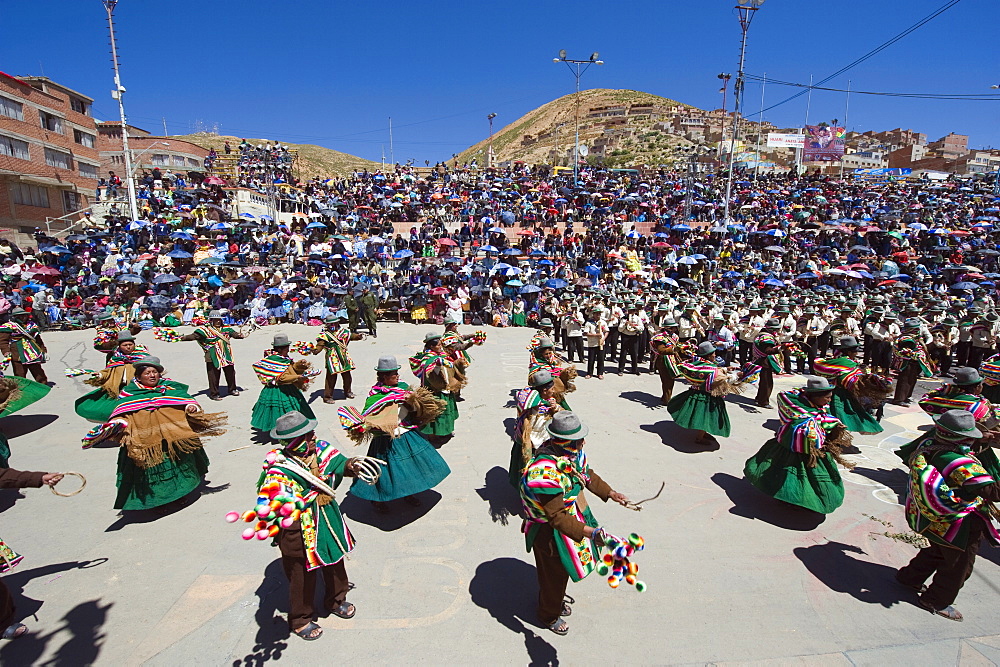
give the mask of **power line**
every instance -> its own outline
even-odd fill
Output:
[[[919,21],[839,70],[815,83],[822,84],[829,81],[871,58],[899,41],[953,7],[962,0],[948,0],[950,1]],[[807,93],[808,89],[796,93],[784,100],[764,109],[761,113],[771,110],[787,103]]]
[[[850,90],[777,80],[767,77],[766,83],[816,90],[880,96],[898,97],[922,99],[973,101],[1000,101],[1000,94],[990,93],[965,94],[937,93],[905,93],[882,91],[868,91]],[[765,82],[765,77],[747,74],[746,79],[754,81]]]

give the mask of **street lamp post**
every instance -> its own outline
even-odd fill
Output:
[[[694,193],[694,184],[697,171],[697,166],[699,158],[703,155],[703,147],[699,146],[688,146],[680,149],[687,157],[687,175],[685,192],[684,211],[684,217],[685,223],[690,219],[693,205]]]
[[[574,188],[578,180],[579,162],[579,111],[580,89],[580,79],[583,73],[592,65],[603,65],[604,61],[598,59],[600,54],[597,52],[592,53],[589,60],[582,60],[568,59],[566,50],[564,49],[559,52],[558,57],[553,59],[554,63],[565,62],[575,77],[575,137],[573,166],[574,172]]]
[[[724,205],[724,219],[728,221],[730,217],[731,198],[734,173],[736,143],[738,139],[739,121],[745,78],[744,69],[748,30],[757,10],[762,6],[765,0],[737,0],[738,4],[735,8],[738,13],[742,33],[739,65],[736,82],[734,86],[734,108],[732,130],[729,148],[729,167]]]
[[[997,171],[996,178],[994,183],[993,194],[996,196],[1000,196],[1000,166],[998,166]],[[1000,89],[1000,85],[991,85],[991,89]]]
[[[130,213],[133,220],[137,220],[139,215],[137,201],[135,184],[132,178],[133,167],[128,142],[128,132],[126,116],[123,104],[123,96],[126,91],[125,87],[121,84],[113,19],[113,12],[118,0],[101,0],[106,10],[110,36],[115,88],[112,92],[112,97],[116,99],[119,107],[125,169],[128,176],[126,185],[128,194]]]
[[[732,75],[729,73],[721,73],[716,76],[723,82],[723,87],[718,91],[722,93],[722,109],[724,113],[727,108],[727,97],[728,85]],[[725,140],[725,120],[723,116],[722,129],[722,137],[720,141],[717,157],[721,159],[722,144]]]
[[[132,163],[132,171],[128,173],[130,178],[134,177],[134,172],[141,167],[141,162],[139,159],[145,154],[159,145],[168,147],[171,145],[167,142],[157,141],[159,142],[154,142],[148,147],[139,152],[137,155],[131,157]]]
[[[498,115],[495,113],[490,113],[487,117],[489,124],[489,143],[487,161],[487,168],[492,168],[493,164],[493,119]]]

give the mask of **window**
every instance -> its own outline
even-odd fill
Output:
[[[21,159],[26,160],[30,159],[28,145],[28,143],[20,140],[5,136],[0,135],[0,155],[4,155]]]
[[[90,116],[90,104],[83,100],[75,97],[70,97],[70,101],[72,110],[78,113]]]
[[[11,188],[12,197],[15,204],[45,208],[49,208],[49,201],[47,188],[20,183],[12,183]]]
[[[81,177],[94,179],[98,179],[98,167],[95,165],[88,164],[78,161],[79,173]]]
[[[45,111],[39,110],[39,114],[41,127],[49,131],[61,134],[63,133],[62,118],[49,113]]]
[[[122,155],[112,155],[111,158],[111,162],[115,164],[123,164],[124,160]]]
[[[63,190],[63,197],[64,213],[72,213],[80,209],[80,198],[77,192]]]
[[[198,168],[201,166],[200,162],[196,159],[191,158],[187,158],[187,166],[190,167],[194,168]]]
[[[23,106],[20,102],[4,97],[0,97],[0,115],[15,119],[15,120],[24,121],[23,112]]]
[[[151,164],[158,166],[166,166],[168,163],[169,156],[165,154],[151,154]]]
[[[68,153],[48,148],[45,148],[45,161],[48,166],[64,169],[72,169],[72,156]]]
[[[183,156],[179,156],[173,155],[175,156],[171,156],[171,165],[175,167],[185,167],[185,159]]]
[[[74,141],[79,144],[86,147],[91,148],[95,148],[95,136],[91,134],[82,131],[78,129],[74,129]]]

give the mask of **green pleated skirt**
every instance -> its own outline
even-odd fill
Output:
[[[732,431],[724,397],[713,396],[705,392],[691,388],[669,400],[667,408],[674,420],[679,426],[690,429],[705,431],[713,435],[728,437]]]
[[[457,403],[454,395],[450,392],[434,393],[435,397],[445,402],[446,406],[444,412],[433,421],[427,424],[420,429],[420,433],[427,435],[440,436],[447,436],[453,434],[455,427],[455,423],[459,415]]]
[[[434,447],[420,433],[410,430],[395,438],[385,435],[374,438],[366,455],[386,461],[386,465],[381,467],[381,473],[378,481],[374,486],[357,479],[353,482],[349,493],[359,498],[377,502],[386,502],[416,494],[434,487],[450,474],[450,467]]]
[[[82,396],[75,401],[75,411],[77,415],[89,421],[103,424],[109,420],[114,409],[118,402],[118,399],[112,399],[103,389],[98,388]]]
[[[780,445],[776,439],[771,439],[752,457],[745,462],[744,475],[751,484],[764,493],[776,499],[827,515],[840,507],[844,499],[844,485],[836,463],[831,456],[819,457],[815,467],[809,468],[807,457]]]
[[[875,434],[883,432],[883,428],[850,393],[841,387],[837,387],[833,393],[829,409],[829,413],[841,420],[849,431],[865,434]]]
[[[203,448],[181,456],[176,461],[166,457],[161,464],[145,469],[139,467],[128,457],[125,449],[120,447],[118,460],[117,483],[118,492],[114,506],[115,509],[130,510],[144,510],[156,508],[179,499],[194,491],[201,483],[209,468],[209,459]]]
[[[263,431],[269,431],[273,429],[278,418],[289,412],[294,410],[299,412],[309,419],[314,419],[315,415],[302,392],[296,387],[292,385],[279,385],[275,386],[264,386],[252,410],[251,427]]]

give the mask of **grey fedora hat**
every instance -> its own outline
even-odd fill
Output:
[[[117,334],[117,342],[121,343],[122,342],[131,341],[135,341],[135,336],[128,331],[122,331]]]
[[[823,393],[832,392],[836,387],[830,383],[827,379],[820,377],[808,377],[806,383],[803,389],[806,393]]]
[[[578,416],[574,413],[570,411],[562,411],[555,414],[546,429],[550,435],[556,438],[571,440],[579,440],[585,437],[589,431],[587,427],[582,424]]]
[[[137,372],[143,367],[149,366],[155,368],[162,373],[164,369],[159,357],[147,355],[131,363]]]
[[[399,363],[394,355],[381,355],[378,360],[376,367],[373,369],[379,372],[383,372],[396,371],[400,369]]]
[[[700,357],[705,357],[712,356],[716,354],[717,350],[716,346],[712,342],[706,341],[698,345],[696,352],[696,355]]]
[[[970,386],[980,384],[983,380],[976,368],[969,367],[963,367],[953,370],[954,375],[953,384],[960,386]]]
[[[539,349],[544,348],[550,348],[555,347],[551,339],[547,337],[543,337],[539,339],[537,346]]]
[[[984,434],[977,428],[974,415],[966,410],[949,410],[936,417],[936,427],[951,434],[959,435],[968,438],[981,438]]]
[[[220,310],[214,309],[209,312],[208,317],[209,320],[218,319],[222,319],[222,314]]]
[[[554,380],[550,371],[542,369],[536,372],[529,378],[529,386],[536,389],[552,384]]]
[[[443,336],[443,334],[436,332],[430,332],[425,335],[423,341],[425,344],[441,339]]]
[[[839,341],[834,347],[841,349],[855,349],[859,347],[859,344],[854,336],[842,336]]]
[[[274,428],[270,431],[270,435],[273,439],[280,440],[290,440],[306,434],[315,430],[318,424],[318,420],[306,418],[303,414],[297,411],[290,411],[277,419]]]
[[[551,319],[546,317],[547,318],[542,318],[539,322],[539,326],[544,327],[552,327],[553,325]]]
[[[281,347],[285,347],[290,345],[290,341],[287,335],[283,333],[278,333],[273,336],[272,347],[276,348]]]

